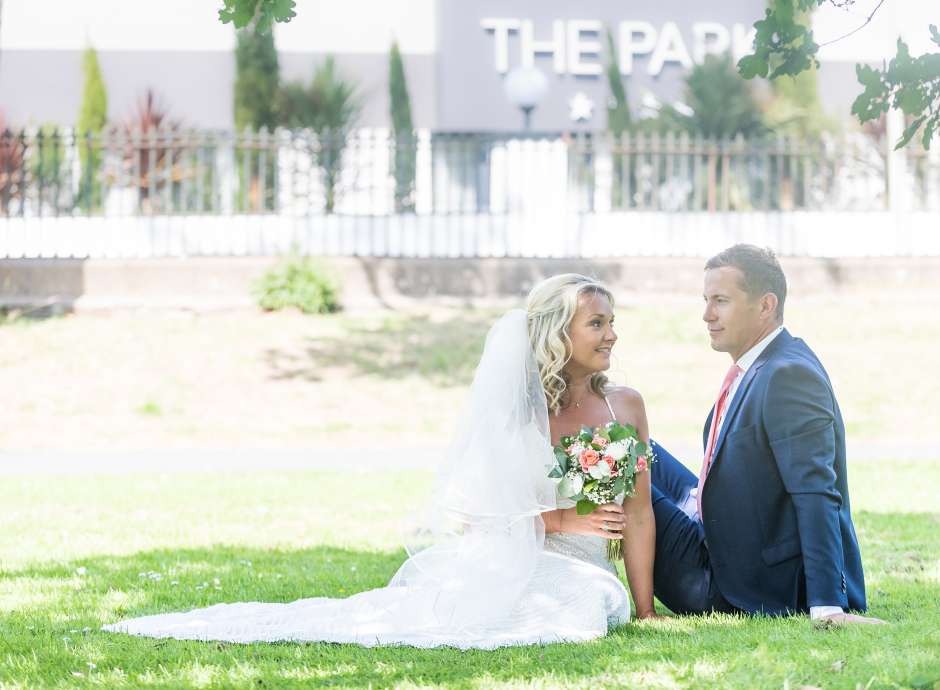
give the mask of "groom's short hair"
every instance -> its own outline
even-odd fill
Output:
[[[768,293],[773,293],[778,299],[776,315],[779,322],[783,321],[784,307],[787,291],[786,278],[774,252],[768,248],[762,248],[748,244],[735,244],[709,259],[704,270],[726,267],[735,267],[742,273],[741,288],[752,298],[757,299]]]

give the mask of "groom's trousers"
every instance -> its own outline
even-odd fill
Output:
[[[690,492],[697,486],[698,478],[660,445],[652,440],[656,461],[651,465],[652,505],[656,523],[656,543],[654,573],[654,593],[672,612],[679,614],[698,614],[712,611],[733,612],[738,610],[724,599],[714,579],[703,529],[700,521],[684,512],[683,507],[694,504],[694,497],[690,498]]]

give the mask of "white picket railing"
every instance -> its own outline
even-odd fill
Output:
[[[616,140],[605,134],[442,134],[425,131],[397,139],[384,130],[360,130],[322,137],[310,132],[111,131],[92,136],[76,136],[73,131],[30,131],[0,135],[0,257],[134,257],[277,254],[293,249],[323,255],[397,256],[560,256],[699,255],[738,239],[759,242],[793,255],[935,255],[940,225],[940,152],[911,148],[892,155],[885,144],[862,136],[804,142],[785,138],[713,141],[672,134],[628,134]]]

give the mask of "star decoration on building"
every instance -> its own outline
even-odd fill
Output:
[[[575,122],[583,122],[591,119],[593,114],[594,106],[594,102],[583,92],[577,92],[568,102],[570,119]]]

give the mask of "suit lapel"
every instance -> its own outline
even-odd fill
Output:
[[[733,424],[735,416],[739,409],[750,385],[763,365],[780,349],[790,342],[792,338],[785,328],[765,349],[745,374],[725,414],[721,429],[715,444],[712,466],[718,462],[723,443]]]
[[[742,401],[746,394],[747,390],[763,363],[764,362],[755,362],[748,370],[740,384],[733,398],[730,403],[720,430],[713,453],[713,458],[712,467],[718,461],[719,455],[723,442],[727,435]]]
[[[703,433],[703,446],[702,453],[704,454],[705,450],[707,446],[711,422],[715,411],[714,404],[708,415],[704,426]]]

